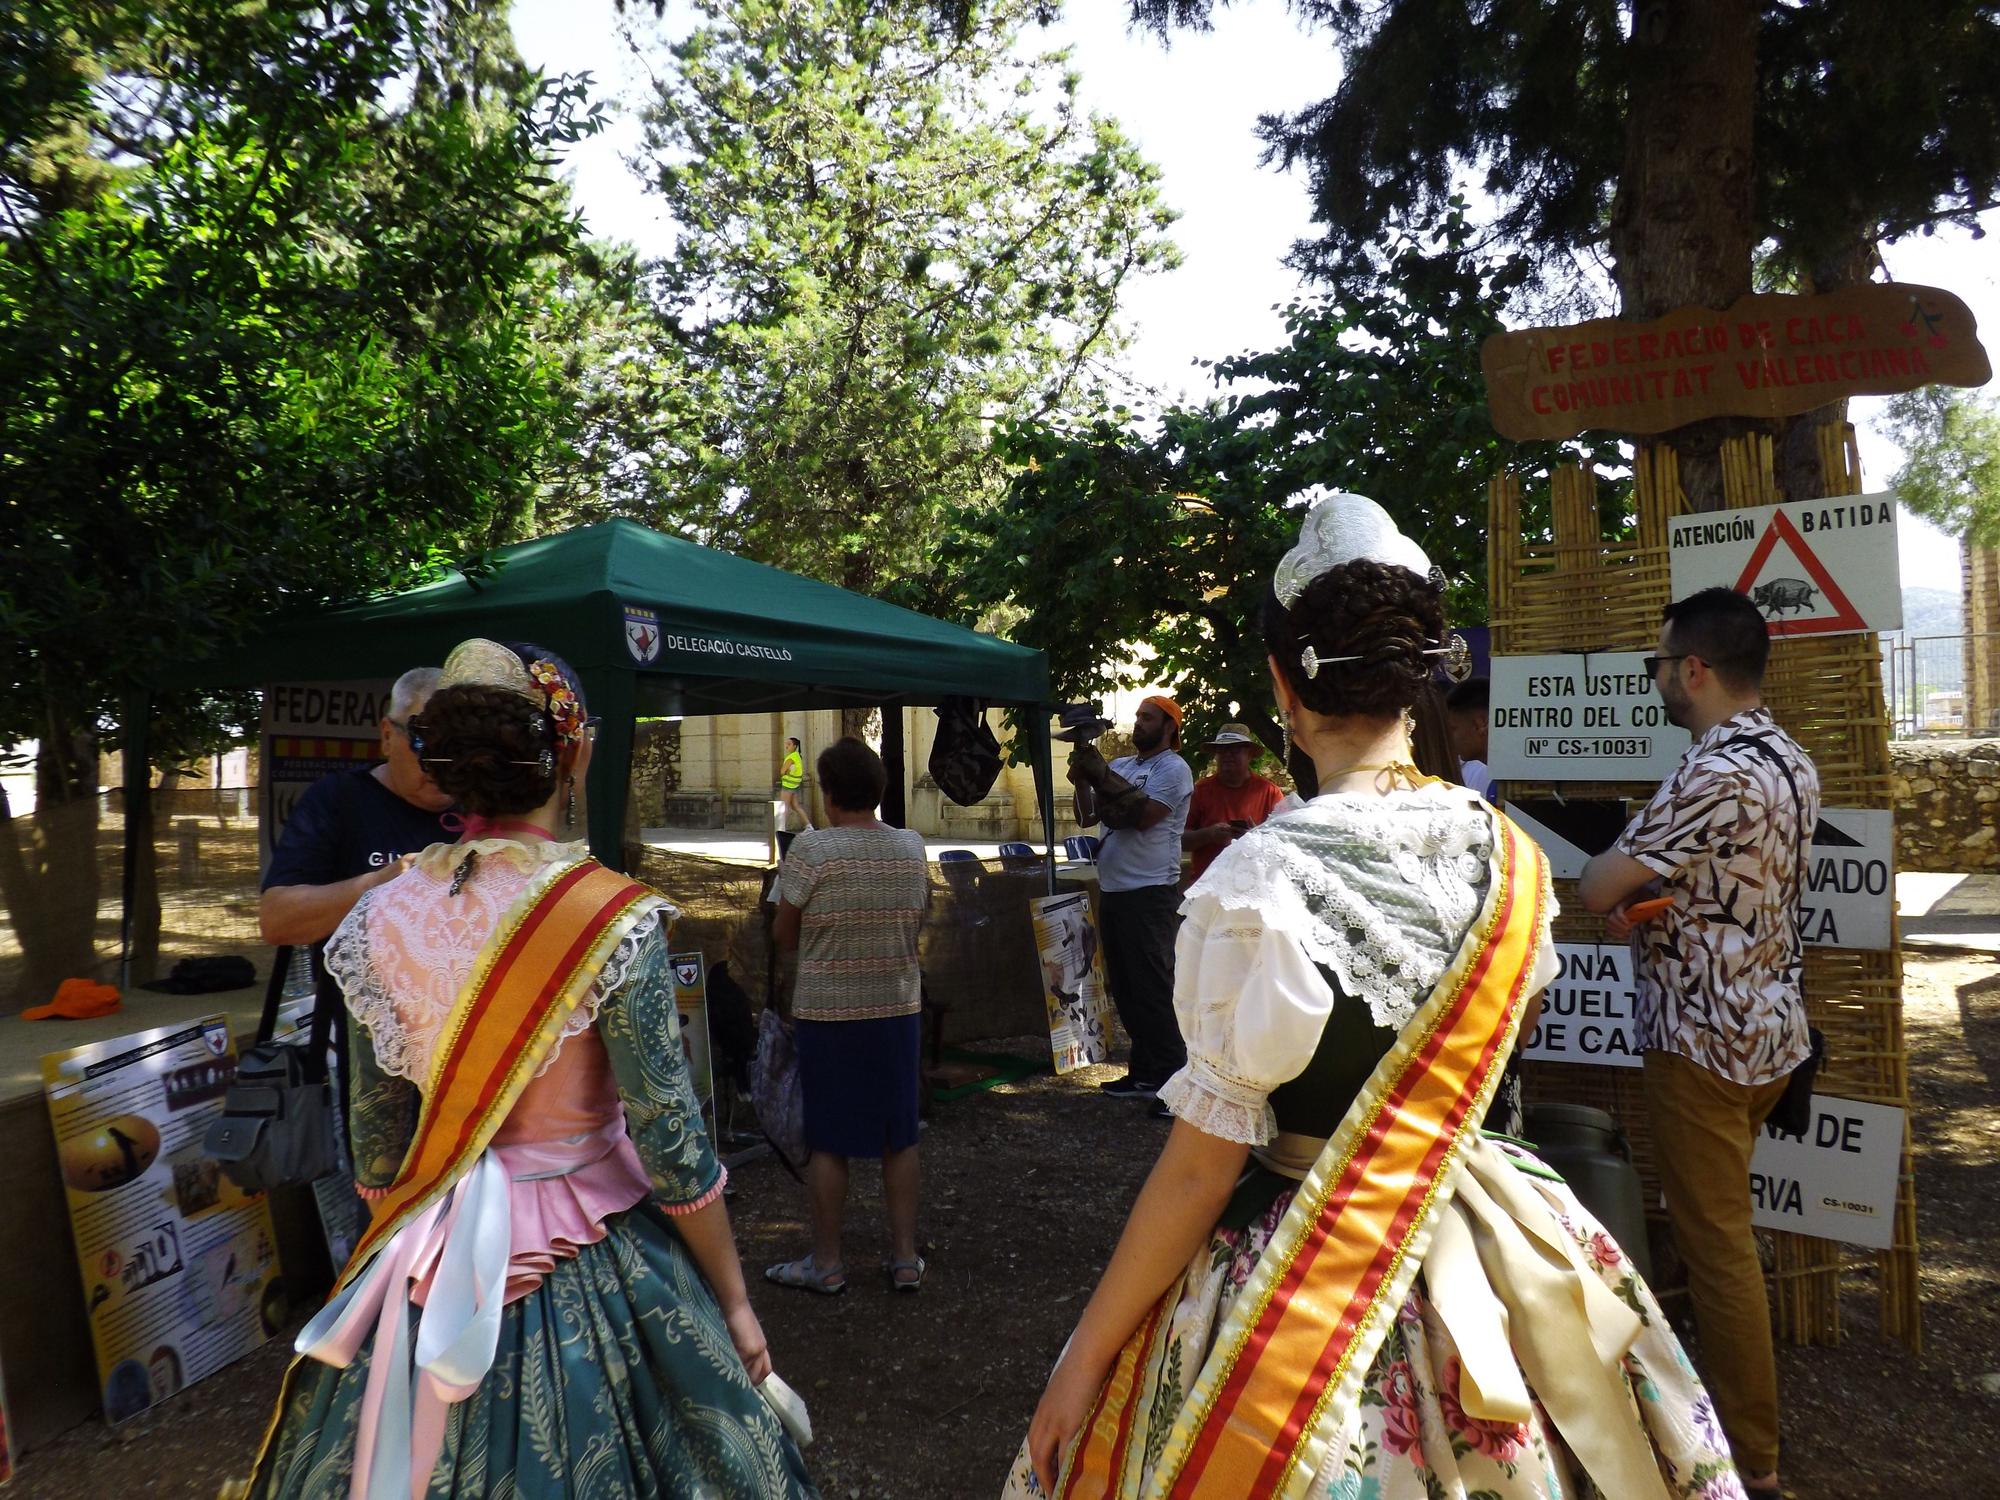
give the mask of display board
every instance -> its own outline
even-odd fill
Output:
[[[1492,660],[1488,766],[1495,778],[1535,781],[1659,781],[1672,772],[1690,743],[1688,732],[1668,722],[1664,705],[1644,668],[1645,652],[1598,652],[1567,655],[1495,655]]]
[[[1087,891],[1033,898],[1029,904],[1040,966],[1055,1069],[1059,1075],[1108,1059],[1111,1006],[1097,928]]]
[[[1746,595],[1757,606],[1774,638],[1894,630],[1903,626],[1896,498],[1891,492],[1757,506],[1673,517],[1668,523],[1672,593],[1677,600],[1708,587],[1724,587]]]
[[[248,1353],[277,1331],[287,1312],[267,1200],[238,1190],[202,1146],[235,1072],[237,1062],[226,1016],[215,1015],[44,1056],[42,1070],[107,1419],[121,1423]]]
[[[381,759],[381,720],[388,715],[393,680],[322,683],[276,683],[265,687],[260,725],[260,870],[265,869],[294,804],[309,786],[329,774],[366,767]]]

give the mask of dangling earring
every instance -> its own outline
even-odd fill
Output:
[[[565,778],[566,790],[564,817],[565,831],[574,829],[576,819],[575,802],[575,786],[573,776]]]
[[[1281,710],[1281,722],[1282,752],[1281,763],[1287,775],[1291,775],[1291,759],[1292,745],[1291,740],[1292,722],[1290,714]]]

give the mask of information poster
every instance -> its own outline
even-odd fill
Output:
[[[381,720],[388,715],[393,680],[269,684],[264,690],[261,722],[260,869],[268,868],[271,853],[297,799],[315,782],[334,772],[364,768],[381,759]]]
[[[106,1417],[122,1423],[256,1348],[274,1333],[287,1312],[268,1207],[263,1196],[242,1194],[203,1151],[203,1138],[235,1073],[236,1059],[226,1017],[217,1014],[177,1027],[164,1027],[43,1057],[43,1079],[72,1226]]]
[[[715,1109],[712,1056],[707,1004],[705,957],[699,951],[668,956],[672,970],[682,1046],[710,1138],[715,1139]]]
[[[1687,731],[1668,722],[1664,705],[1644,667],[1645,652],[1603,652],[1568,655],[1495,656],[1492,661],[1488,762],[1491,773],[1501,780],[1659,782],[1674,770],[1691,742]]]
[[[1049,1022],[1054,1067],[1058,1075],[1108,1059],[1111,1006],[1097,930],[1087,891],[1035,898],[1029,902]]]

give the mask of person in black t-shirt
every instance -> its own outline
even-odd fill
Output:
[[[440,821],[452,802],[425,774],[405,727],[434,690],[440,672],[428,667],[405,672],[392,687],[388,713],[380,722],[383,762],[368,770],[336,773],[319,780],[299,799],[284,827],[263,880],[259,914],[262,938],[272,944],[319,945],[330,935],[366,890],[395,877],[420,850],[455,837]]]

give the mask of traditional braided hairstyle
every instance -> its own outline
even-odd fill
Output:
[[[1390,717],[1412,707],[1430,682],[1445,632],[1442,584],[1400,565],[1361,557],[1337,564],[1312,579],[1288,609],[1273,591],[1266,599],[1262,623],[1267,647],[1302,703],[1316,713],[1332,716]],[[1310,676],[1304,662],[1309,648],[1317,662]]]
[[[565,744],[564,715],[581,720],[581,690],[571,669],[550,651],[530,644],[478,642],[482,652],[455,651],[447,661],[444,682],[410,721],[412,738],[427,773],[471,815],[498,817],[528,813],[548,803],[557,790]],[[570,697],[560,706],[532,673],[539,668],[544,676],[556,675]]]

